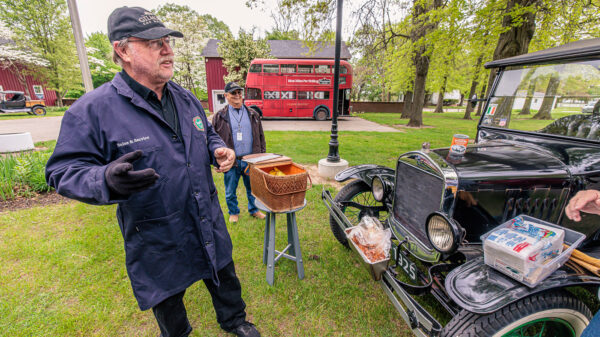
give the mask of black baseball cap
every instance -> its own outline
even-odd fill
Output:
[[[243,90],[243,88],[239,86],[236,82],[230,82],[226,84],[225,89],[224,89],[226,93],[230,93],[237,90]]]
[[[111,13],[108,19],[108,37],[111,42],[117,41],[129,37],[136,37],[149,40],[158,39],[168,35],[183,38],[183,33],[166,28],[162,22],[151,12],[139,7],[129,7],[125,6],[116,9]]]

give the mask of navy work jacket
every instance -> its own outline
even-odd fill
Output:
[[[177,111],[183,139],[179,138],[162,117],[140,96],[125,83],[120,74],[116,74],[113,80],[78,99],[64,115],[57,144],[46,168],[46,179],[61,195],[90,204],[101,205],[118,203],[117,218],[124,240],[127,270],[136,299],[141,310],[147,310],[169,297],[182,291],[199,279],[211,279],[218,285],[217,271],[232,262],[232,244],[219,203],[210,165],[216,163],[213,156],[215,149],[226,146],[208,121],[200,103],[191,93],[172,82],[167,83]],[[104,173],[108,164],[123,155],[139,149],[143,151],[142,158],[133,163],[134,170],[153,168],[161,176],[151,188],[124,198],[111,193],[106,184]]]

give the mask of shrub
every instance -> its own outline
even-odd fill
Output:
[[[47,149],[42,151],[29,152],[14,154],[10,154],[5,157],[0,159],[0,200],[4,201],[16,198],[18,196],[30,196],[35,193],[47,192],[53,189],[45,183],[45,166],[51,154],[52,149]]]

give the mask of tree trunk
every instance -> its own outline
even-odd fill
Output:
[[[447,77],[446,75],[443,79],[443,82],[442,87],[440,91],[442,91],[438,94],[438,98],[435,110],[434,109],[434,113],[443,113],[443,106],[444,96],[446,88],[447,82]]]
[[[414,54],[413,61],[415,68],[415,76],[413,92],[413,99],[412,112],[407,126],[422,127],[422,113],[425,95],[425,85],[429,67],[428,44],[421,40],[425,38],[427,34],[436,28],[437,22],[432,21],[429,17],[425,16],[430,10],[434,10],[442,6],[442,0],[432,0],[425,2],[419,1],[414,3],[414,8],[412,20],[413,28],[411,31],[411,40],[415,45],[419,45],[416,49]],[[416,42],[421,42],[420,45]]]
[[[404,104],[400,119],[401,118],[409,118],[412,112],[412,108],[413,104],[412,105],[413,97],[413,93],[412,91],[408,91],[405,95],[404,100]]]
[[[528,89],[526,98],[521,111],[518,115],[527,115],[531,114],[531,113],[530,109],[534,93],[536,81],[532,81],[529,86]]]
[[[461,93],[460,95],[460,99],[458,105],[459,107],[463,105],[464,101],[464,93]]]
[[[502,23],[502,27],[508,30],[500,34],[496,48],[493,55],[493,60],[497,60],[527,53],[529,45],[535,31],[535,20],[536,10],[526,11],[521,10],[522,15],[514,15],[513,11],[515,7],[519,8],[531,6],[538,6],[543,0],[508,0],[503,14]],[[497,73],[492,71],[489,77],[487,86],[489,91]]]
[[[547,120],[552,119],[551,114],[556,95],[557,90],[560,83],[559,77],[557,75],[553,75],[550,79],[548,84],[542,104],[537,114],[536,114],[531,118],[536,119]]]

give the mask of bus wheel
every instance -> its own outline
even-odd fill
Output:
[[[315,114],[315,119],[318,121],[323,121],[327,120],[328,114],[326,110],[321,108],[322,109],[318,109]]]

